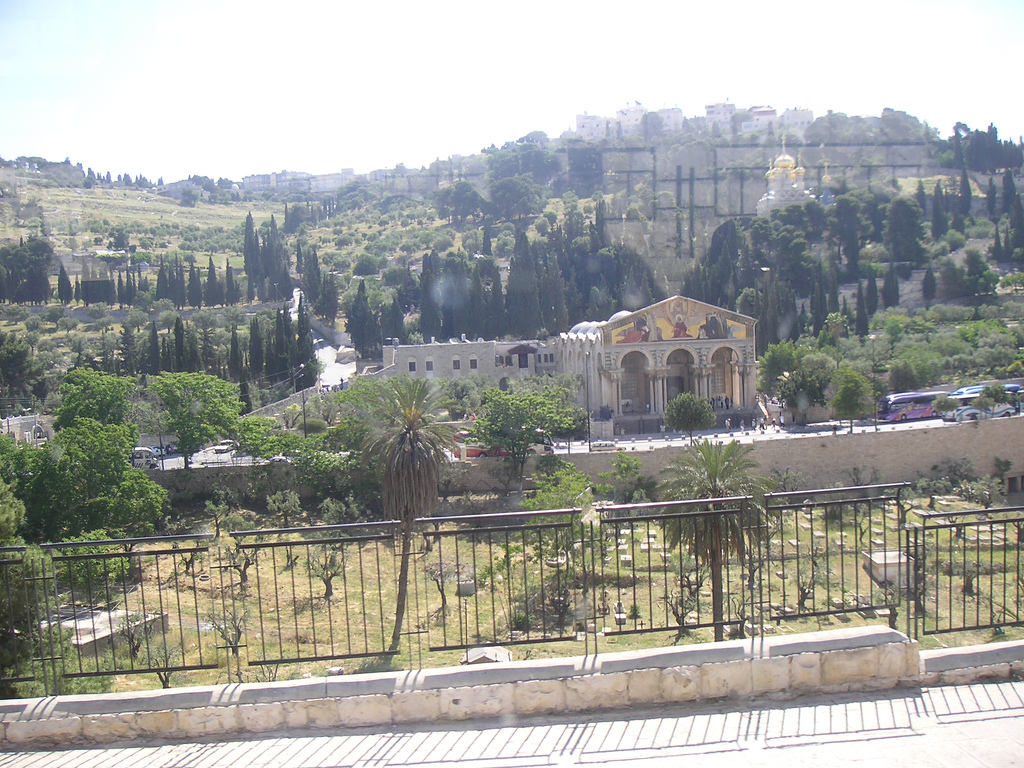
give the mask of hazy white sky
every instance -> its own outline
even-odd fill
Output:
[[[402,163],[413,168],[453,154],[469,154],[540,129],[554,137],[574,125],[576,113],[608,114],[637,100],[649,108],[680,107],[687,116],[703,114],[705,104],[727,99],[742,107],[757,104],[876,115],[885,107],[906,110],[948,135],[957,119],[980,129],[994,121],[1004,139],[1024,134],[1024,112],[1016,88],[1024,61],[1015,45],[1024,26],[1022,0],[865,0],[832,4],[808,0],[642,3],[519,0],[516,4],[457,0],[337,0],[333,2],[234,0],[0,0],[0,157],[32,155],[81,163],[99,170],[173,180],[193,174],[233,178],[285,169],[322,173],[353,167],[358,173]]]

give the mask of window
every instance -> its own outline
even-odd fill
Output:
[[[430,372],[434,370],[433,361],[431,360],[427,360],[425,366],[425,371]]]
[[[409,361],[408,364],[408,368],[409,372],[415,372],[416,370],[416,365],[417,367],[416,361]]]
[[[529,368],[529,354],[518,354],[518,367],[521,369],[525,369]]]
[[[476,358],[471,358],[469,362],[470,364],[470,369],[473,370],[477,370],[478,368],[478,362]]]
[[[455,370],[460,370],[461,368],[461,361],[458,359],[454,359],[452,362],[452,369]]]

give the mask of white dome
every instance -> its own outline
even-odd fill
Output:
[[[598,323],[591,321],[582,321],[571,328],[569,332],[571,334],[586,335],[596,331]]]
[[[609,322],[615,321],[624,317],[626,317],[632,314],[632,312],[625,310],[620,310],[612,315],[609,319]]]

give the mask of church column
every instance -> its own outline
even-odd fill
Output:
[[[756,399],[756,364],[750,363],[745,364],[743,373],[748,407],[752,407],[755,403]]]

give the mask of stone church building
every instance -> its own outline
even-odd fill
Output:
[[[667,402],[682,392],[712,399],[723,421],[730,413],[735,424],[754,415],[756,403],[755,319],[681,296],[675,296],[634,312],[620,311],[604,322],[581,322],[553,342],[557,371],[578,374],[584,382],[578,402],[595,416],[595,427],[602,436],[657,432],[660,427]]]

